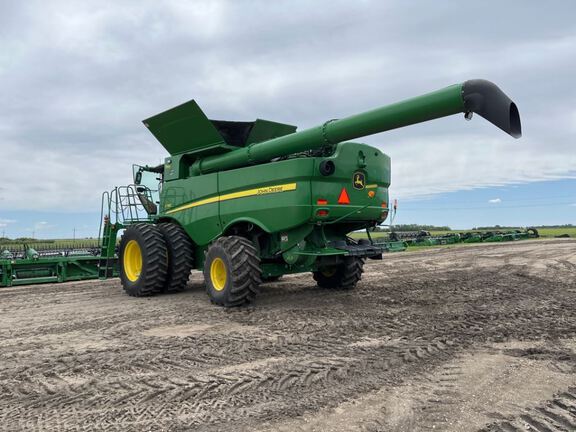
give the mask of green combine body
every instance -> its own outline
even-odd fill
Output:
[[[382,244],[366,240],[356,241],[347,236],[353,231],[375,227],[386,219],[389,212],[390,158],[377,148],[350,140],[458,113],[464,113],[468,119],[474,111],[514,137],[521,136],[520,119],[515,104],[496,86],[488,81],[473,80],[425,95],[338,120],[330,120],[319,126],[299,132],[291,125],[262,120],[239,122],[209,120],[195,102],[191,101],[145,120],[145,125],[170,154],[163,165],[156,167],[136,167],[132,192],[147,214],[147,218],[124,217],[120,223],[105,222],[102,250],[101,277],[111,275],[106,259],[112,262],[117,231],[125,228],[118,252],[120,277],[125,291],[134,297],[184,289],[192,268],[204,271],[208,295],[214,303],[225,306],[237,306],[253,300],[262,281],[272,280],[288,273],[311,272],[319,286],[329,288],[354,288],[360,279],[365,258],[379,259],[388,250],[405,247],[404,243]]]

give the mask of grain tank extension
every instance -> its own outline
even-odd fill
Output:
[[[353,231],[372,228],[386,220],[389,210],[390,158],[377,148],[350,140],[462,112],[468,119],[474,112],[515,138],[521,137],[520,118],[515,104],[493,83],[482,80],[472,80],[434,92],[338,120],[332,120],[298,133],[295,126],[264,120],[245,122],[209,120],[193,100],[145,120],[145,125],[171,155],[158,167],[136,166],[133,187],[140,206],[146,210],[147,219],[124,218],[121,224],[106,222],[104,250],[113,255],[112,240],[119,229],[125,228],[118,254],[122,285],[129,295],[142,296],[185,289],[191,269],[203,270],[208,295],[214,303],[224,306],[238,306],[253,300],[262,282],[278,278],[287,273],[310,272],[319,287],[353,289],[361,278],[366,258],[380,259],[389,246],[368,239],[357,241],[348,236]]]

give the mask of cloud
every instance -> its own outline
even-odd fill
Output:
[[[16,222],[16,220],[10,219],[6,219],[0,218],[0,227],[2,228],[6,227],[10,224],[12,224]]]
[[[35,223],[32,228],[30,228],[26,231],[30,231],[33,232],[37,234],[40,232],[53,230],[56,226],[45,221],[41,221]]]
[[[49,223],[45,221],[40,221],[42,222],[38,222],[34,225],[34,229],[37,230],[43,230],[52,228],[53,226],[49,224]]]
[[[270,119],[299,125],[301,129],[407,98],[467,79],[480,77],[494,80],[519,104],[525,136],[516,141],[477,116],[469,123],[456,116],[358,140],[374,144],[392,157],[392,193],[402,199],[424,197],[444,192],[551,179],[576,178],[574,111],[575,88],[572,84],[572,72],[576,67],[576,28],[572,25],[576,4],[569,2],[556,5],[542,21],[540,5],[520,2],[501,7],[495,0],[456,8],[450,2],[419,6],[418,14],[408,2],[361,2],[351,7],[349,2],[337,0],[310,4],[304,1],[258,2],[257,13],[240,2],[225,1],[187,2],[145,0],[135,3],[32,1],[7,3],[0,18],[2,49],[0,53],[0,131],[3,164],[0,168],[2,210],[99,211],[101,191],[131,181],[131,163],[158,164],[167,154],[141,124],[141,120],[194,97],[210,117],[234,120]],[[487,20],[492,24],[489,33],[484,30]],[[475,20],[462,20],[462,16],[475,16]]]
[[[495,204],[499,204],[503,201],[499,198],[494,198],[496,199],[491,199],[487,201],[490,203]]]

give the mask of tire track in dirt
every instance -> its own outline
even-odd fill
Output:
[[[549,247],[527,245],[493,246],[391,255],[389,261],[369,264],[361,287],[352,293],[318,290],[308,276],[287,276],[284,281],[265,285],[256,306],[237,310],[222,310],[209,305],[197,274],[192,279],[189,292],[135,301],[121,294],[117,281],[35,287],[42,295],[27,287],[0,294],[3,306],[1,335],[0,350],[5,366],[0,374],[0,420],[7,428],[129,430],[250,430],[264,423],[271,431],[298,416],[327,410],[380,388],[394,388],[407,382],[423,383],[431,370],[440,370],[461,353],[498,341],[567,338],[576,336],[574,283],[568,276],[572,257],[562,242],[560,251],[553,242]],[[429,381],[423,385],[429,390],[427,423],[435,425],[453,402],[456,390],[446,381]],[[557,268],[537,274],[520,262],[523,254],[531,264],[535,259]],[[373,416],[373,429],[387,424],[381,413]],[[23,317],[27,303],[38,317]],[[563,374],[565,360],[555,361]]]
[[[572,387],[564,391],[557,394],[551,399],[538,406],[526,409],[525,413],[514,416],[503,421],[493,423],[482,429],[481,432],[518,432],[528,430],[532,430],[540,432],[557,431],[563,431],[570,432],[576,430],[576,388]]]

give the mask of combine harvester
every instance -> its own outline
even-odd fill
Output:
[[[209,297],[216,304],[229,307],[253,301],[261,281],[274,280],[288,273],[311,272],[318,285],[327,288],[354,288],[361,278],[365,258],[380,259],[384,252],[405,247],[403,242],[379,243],[371,239],[369,230],[385,221],[389,213],[390,158],[377,148],[350,140],[459,113],[470,119],[475,112],[515,138],[521,137],[520,117],[515,104],[493,83],[482,80],[472,80],[434,92],[297,132],[295,126],[263,120],[244,122],[209,120],[195,102],[191,101],[145,120],[145,125],[170,154],[162,166],[134,166],[134,185],[116,188],[102,198],[105,214],[99,263],[99,278],[112,277],[117,267],[125,293],[137,297],[185,289],[192,268],[203,271]],[[347,234],[363,228],[369,237],[355,242]],[[116,253],[117,233],[125,230]]]

